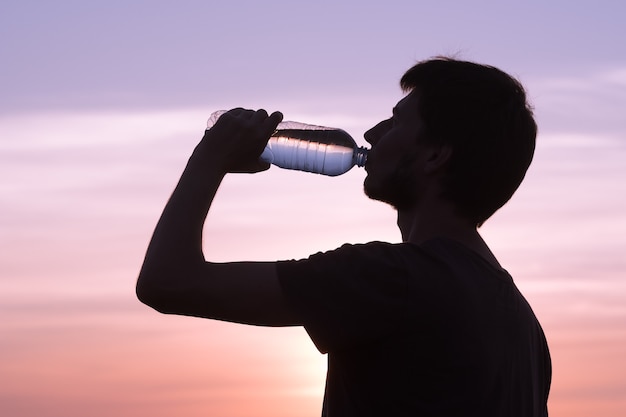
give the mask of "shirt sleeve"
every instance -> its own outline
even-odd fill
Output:
[[[406,314],[407,273],[398,263],[390,244],[375,242],[363,245],[345,245],[333,251],[313,255],[306,259],[295,261],[283,261],[278,263],[278,275],[283,290],[290,305],[300,316],[308,333],[320,352],[324,353],[374,341],[398,329]]]

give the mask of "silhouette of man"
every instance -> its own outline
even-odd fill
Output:
[[[203,223],[224,175],[233,172],[258,172],[269,167],[257,159],[282,117],[280,113],[234,109],[224,114],[197,145],[154,231],[137,284],[139,300],[161,312],[267,326],[304,326],[318,349],[328,355],[328,370],[322,415],[327,416],[466,416],[532,417],[547,416],[547,401],[551,378],[551,362],[544,334],[529,305],[478,233],[477,228],[509,199],[521,182],[534,154],[536,126],[522,85],[497,68],[440,57],[418,63],[404,74],[400,85],[407,94],[394,108],[392,117],[377,124],[364,135],[370,146],[364,190],[369,197],[395,206],[403,243],[372,242],[358,245],[348,245],[298,261],[213,263],[205,261],[201,247]]]

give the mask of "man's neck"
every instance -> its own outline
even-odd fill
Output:
[[[420,244],[430,239],[437,238],[447,238],[458,242],[477,253],[496,267],[500,267],[499,263],[472,223],[457,215],[451,206],[443,205],[444,206],[433,207],[429,209],[422,208],[419,210],[398,210],[397,224],[401,232],[403,242],[416,244]]]
[[[444,210],[439,211],[432,213],[422,211],[416,212],[398,210],[397,223],[402,235],[402,240],[406,242],[418,244],[435,237],[444,237],[461,239],[465,240],[468,237],[474,237],[478,234],[476,228],[469,222],[462,218]]]

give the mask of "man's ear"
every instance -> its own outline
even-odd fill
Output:
[[[437,172],[444,168],[448,161],[449,161],[453,151],[452,147],[448,145],[437,145],[429,147],[427,158],[424,165],[424,172],[427,174],[432,174]]]

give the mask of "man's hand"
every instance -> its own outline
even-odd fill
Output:
[[[208,163],[215,164],[223,173],[234,172],[245,172],[252,173],[267,170],[270,164],[258,160],[268,141],[283,117],[280,112],[275,112],[270,115],[263,109],[257,111],[235,108],[223,114],[212,128],[206,131],[202,140],[195,150],[193,158]]]

